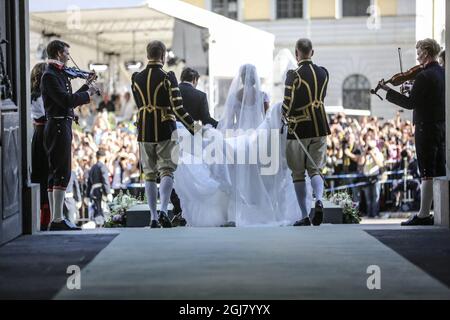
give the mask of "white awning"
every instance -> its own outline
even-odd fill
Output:
[[[56,34],[69,42],[95,49],[98,41],[98,47],[101,52],[114,52],[120,54],[122,60],[131,59],[133,55],[133,33],[135,38],[135,52],[141,57],[145,51],[148,41],[157,39],[163,41],[170,49],[172,45],[175,18],[209,30],[209,42],[211,70],[215,71],[216,76],[225,76],[230,77],[235,74],[239,65],[250,62],[256,65],[262,77],[271,78],[272,69],[274,36],[266,32],[195,6],[176,0],[149,0],[145,5],[123,8],[81,9],[79,13],[72,10],[77,7],[71,7],[64,11],[30,12],[30,30],[39,33],[43,32]],[[78,1],[72,1],[75,5]]]
[[[96,52],[113,53],[121,73],[120,78],[123,86],[129,77],[122,63],[134,58],[145,61],[147,43],[152,40],[161,40],[170,48],[176,48],[180,52],[180,43],[174,44],[173,40],[180,41],[180,36],[173,36],[177,25],[189,24],[207,32],[191,32],[197,37],[203,37],[183,46],[192,51],[185,55],[186,65],[194,64],[199,66],[204,65],[193,49],[204,50],[207,68],[200,68],[208,71],[209,86],[205,87],[209,94],[212,110],[227,90],[220,79],[230,79],[236,74],[242,64],[251,63],[255,65],[267,91],[271,91],[273,68],[274,35],[239,22],[178,0],[149,0],[142,4],[134,7],[82,9],[72,6],[63,11],[35,11],[30,13],[30,28],[33,34],[30,38],[33,64],[39,42],[39,33],[54,34],[73,45],[74,59],[78,59],[81,68],[86,68],[88,61],[96,60]],[[83,0],[72,0],[74,6]],[[117,6],[118,2],[111,0],[112,6]],[[104,0],[98,5],[107,6]],[[185,36],[184,41],[190,41]]]

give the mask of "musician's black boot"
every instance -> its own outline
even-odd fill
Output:
[[[434,216],[432,215],[429,216],[424,218],[421,218],[416,215],[415,215],[406,221],[401,223],[401,226],[433,226],[434,224]]]
[[[50,225],[49,230],[50,231],[77,231],[82,230],[82,229],[78,227],[68,220],[66,219],[63,220],[58,222],[53,221]]]

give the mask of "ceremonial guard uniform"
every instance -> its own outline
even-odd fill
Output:
[[[176,124],[177,118],[193,135],[194,131],[194,121],[191,116],[187,113],[183,107],[183,102],[177,80],[173,72],[164,72],[162,63],[156,62],[149,62],[147,68],[142,72],[133,74],[132,81],[133,94],[138,106],[138,118],[137,122],[138,128],[138,141],[156,143],[163,141],[170,140],[172,136],[172,132],[176,130]]]
[[[176,129],[176,123],[177,119],[185,126],[188,131],[194,134],[194,119],[183,109],[183,102],[178,85],[177,80],[173,72],[166,72],[162,69],[163,65],[158,62],[149,62],[147,68],[142,72],[133,74],[132,81],[132,89],[135,100],[138,107],[138,117],[137,121],[138,133],[138,141],[145,144],[141,148],[141,158],[146,181],[151,181],[156,182],[157,177],[172,176],[176,168],[176,164],[171,161],[171,153],[177,142],[171,140],[172,134]]]
[[[326,163],[326,153],[327,149],[326,136],[331,134],[325,111],[324,104],[329,76],[328,71],[324,68],[313,64],[310,58],[305,58],[299,61],[298,69],[288,71],[285,86],[285,95],[282,110],[284,118],[288,124],[288,129],[286,149],[286,157],[288,166],[291,170],[297,198],[302,216],[302,220],[297,221],[293,226],[308,226],[312,225],[319,226],[323,221],[323,206],[322,202],[324,183],[321,172]],[[311,184],[316,201],[314,215],[311,222],[309,211],[305,171],[311,179]],[[298,56],[299,48],[295,48]],[[308,45],[309,40],[303,40]]]
[[[150,60],[146,70],[132,75],[132,91],[138,110],[137,126],[138,130],[138,141],[140,145],[140,152],[142,168],[145,176],[145,188],[151,215],[151,228],[157,228],[161,225],[165,228],[171,228],[172,224],[167,214],[167,205],[173,189],[173,178],[177,165],[172,153],[177,144],[176,139],[172,140],[172,134],[177,129],[176,120],[180,121],[192,135],[198,130],[193,119],[183,108],[183,101],[174,72],[166,72],[162,69],[163,65],[160,61],[154,61]],[[158,177],[160,181],[160,188],[159,193],[161,201],[161,209],[158,215],[156,205],[158,192],[157,183]]]
[[[326,115],[324,105],[324,99],[326,94],[329,77],[328,71],[324,68],[316,65],[309,59],[300,61],[299,66],[296,70],[290,70],[287,74],[283,107],[283,114],[288,123],[288,129],[287,158],[288,164],[293,173],[293,178],[294,182],[305,181],[305,169],[307,170],[310,177],[320,174],[307,158],[297,141],[294,132],[296,133],[312,157],[319,169],[322,169],[325,164],[326,156],[326,136],[331,134]]]
[[[106,196],[111,193],[111,189],[109,179],[109,174],[108,170],[106,166],[103,162],[99,161],[90,169],[87,185],[86,193],[89,197],[93,205],[93,216],[89,217],[96,222],[97,226],[103,226],[104,222],[104,215],[102,207],[103,196]]]

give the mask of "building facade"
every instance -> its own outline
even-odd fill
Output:
[[[240,21],[275,34],[275,59],[281,50],[288,49],[293,55],[296,40],[305,36],[312,39],[315,49],[314,61],[328,69],[331,75],[326,103],[330,110],[338,110],[342,107],[358,115],[358,110],[369,111],[372,115],[389,118],[393,116],[398,108],[370,94],[369,90],[377,85],[379,80],[389,78],[400,71],[400,66],[398,48],[402,48],[403,71],[416,65],[415,43],[419,38],[432,37],[444,44],[445,17],[444,0],[185,0],[186,2]],[[274,89],[272,93],[273,100],[277,100],[281,95],[276,72],[274,72]]]

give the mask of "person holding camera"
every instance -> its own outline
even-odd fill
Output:
[[[358,174],[358,164],[362,155],[360,148],[357,142],[355,134],[352,132],[348,131],[343,141],[343,174]],[[352,195],[353,201],[359,201],[360,187],[352,187]],[[352,184],[357,182],[358,178],[350,178],[346,180],[346,184]]]
[[[379,214],[379,204],[381,185],[378,178],[384,165],[384,156],[378,148],[375,141],[371,138],[370,134],[365,137],[365,149],[359,159],[359,164],[362,168],[363,173],[368,177],[368,185],[363,187],[361,190],[364,196],[367,217],[376,218]]]
[[[395,175],[396,181],[394,181],[392,190],[393,194],[394,206],[395,209],[399,209],[406,210],[401,207],[401,197],[403,197],[404,201],[407,196],[410,192],[414,200],[412,204],[405,207],[410,210],[415,208],[416,203],[416,199],[420,199],[420,185],[419,181],[420,175],[417,160],[413,155],[413,151],[409,148],[405,148],[405,149],[401,151],[401,160],[393,167],[393,171],[399,173]]]

